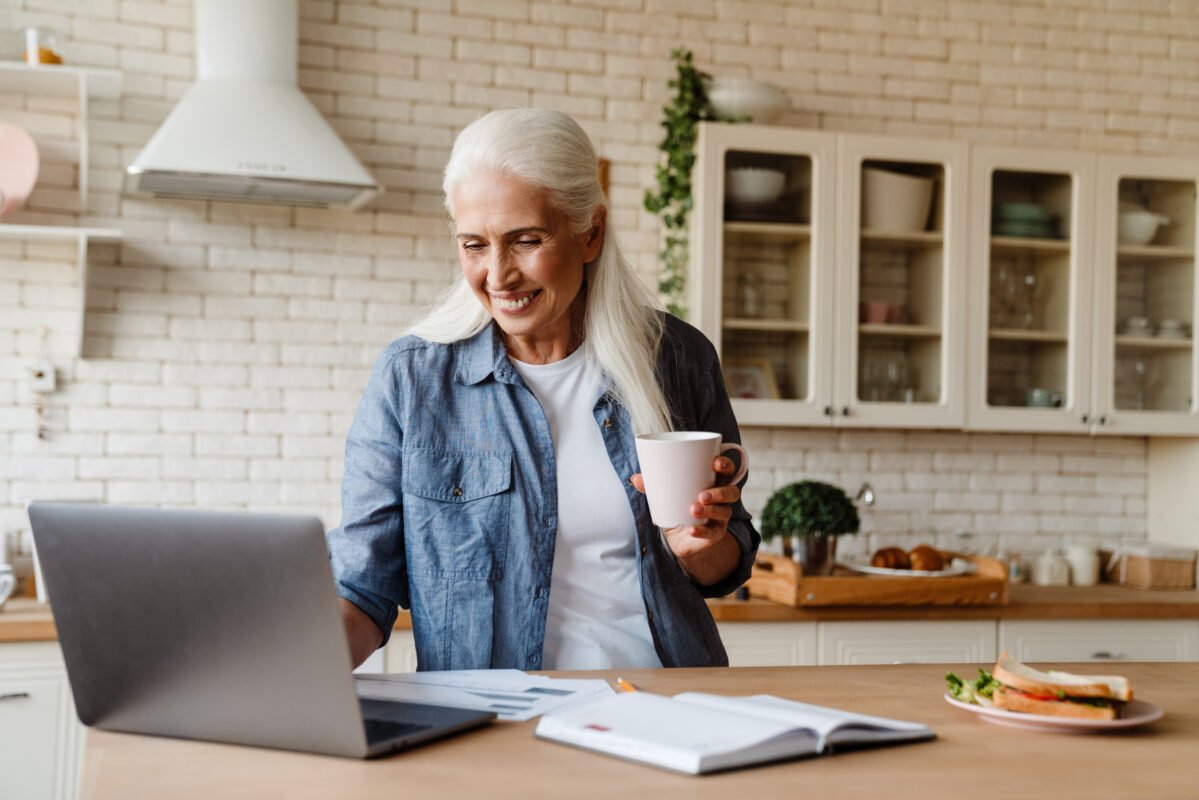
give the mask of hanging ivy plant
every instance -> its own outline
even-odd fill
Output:
[[[667,157],[656,169],[657,189],[646,189],[644,207],[661,218],[665,233],[664,245],[659,255],[661,270],[658,289],[665,296],[669,312],[680,317],[686,315],[683,303],[684,275],[689,255],[688,217],[693,205],[691,174],[695,159],[694,151],[698,122],[716,118],[705,92],[703,81],[708,76],[694,68],[692,51],[680,47],[672,52],[678,75],[667,84],[676,91],[671,101],[663,107],[662,125],[666,133],[658,149]]]

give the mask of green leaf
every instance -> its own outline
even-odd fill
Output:
[[[688,48],[680,47],[670,51],[677,72],[666,84],[676,92],[670,102],[663,106],[661,126],[665,133],[658,149],[665,154],[665,162],[656,166],[655,173],[657,189],[646,189],[643,203],[646,210],[658,215],[667,233],[665,244],[659,256],[661,270],[658,289],[665,295],[670,313],[681,315],[683,311],[681,300],[684,288],[683,270],[686,265],[689,239],[688,218],[693,205],[691,174],[695,161],[694,147],[697,135],[697,126],[700,121],[715,118],[703,87],[704,74],[695,69],[693,54]]]

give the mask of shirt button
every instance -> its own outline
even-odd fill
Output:
[[[644,555],[647,553],[647,546],[643,544],[641,547],[641,554]]]
[[[611,418],[605,418],[603,422],[603,428],[612,428],[613,423]]]
[[[451,492],[454,497],[459,497],[463,496],[463,488],[456,486],[452,488]]]
[[[535,597],[539,598],[543,597],[545,592],[544,587],[538,586],[535,591]]]

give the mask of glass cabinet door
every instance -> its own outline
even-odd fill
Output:
[[[832,230],[831,183],[836,139],[830,135],[744,125],[702,125],[694,183],[697,208],[699,241],[693,244],[691,298],[692,318],[716,346],[721,355],[725,382],[741,424],[826,424],[830,418],[829,362],[831,280],[829,274]]]
[[[962,304],[965,282],[964,247],[967,150],[965,144],[844,135],[839,149],[839,242],[837,307],[838,331],[833,357],[838,369],[836,404],[839,425],[926,427],[954,427],[962,425],[964,412],[958,363],[962,349]]]
[[[1199,416],[1196,412],[1196,355],[1193,326],[1196,318],[1196,191],[1199,184],[1199,170],[1185,160],[1101,157],[1097,226],[1101,241],[1096,301],[1095,393],[1099,402],[1095,421],[1098,429],[1115,433],[1178,433],[1199,431]]]
[[[1091,215],[1094,163],[1092,157],[1078,154],[979,148],[974,155],[971,200],[975,203],[971,233],[976,271],[972,285],[971,353],[968,364],[971,428],[1077,431],[1090,425],[1090,274],[1082,266],[1091,264]]]

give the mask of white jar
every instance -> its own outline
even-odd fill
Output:
[[[1093,548],[1083,545],[1072,545],[1066,549],[1065,554],[1066,559],[1069,563],[1072,583],[1077,586],[1091,586],[1098,583],[1099,573],[1099,559],[1097,551]]]
[[[1070,582],[1070,564],[1058,551],[1047,551],[1036,560],[1033,571],[1033,583],[1042,586],[1068,586]]]

